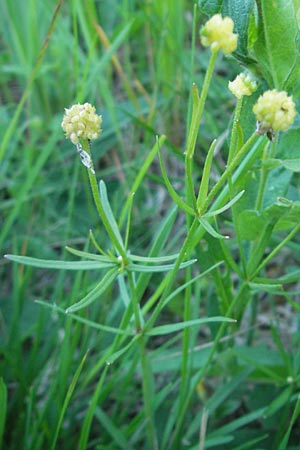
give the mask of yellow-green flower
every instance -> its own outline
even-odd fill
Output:
[[[229,17],[222,18],[221,14],[217,14],[213,16],[208,20],[200,32],[200,36],[202,45],[209,47],[214,51],[222,50],[225,54],[229,54],[236,50],[237,44],[238,35],[233,33],[234,24],[233,20]]]
[[[65,114],[63,118],[62,124],[61,124],[67,138],[69,138],[74,145],[78,144],[80,139],[86,139],[91,140],[96,139],[99,135],[101,131],[102,116],[97,115],[95,107],[88,103],[78,104],[73,105],[70,109],[65,108]]]
[[[266,132],[270,132],[285,131],[293,124],[296,113],[295,104],[291,96],[288,96],[286,91],[269,90],[259,97],[257,102],[252,109],[258,122],[258,133],[262,134]]]
[[[229,89],[235,97],[239,99],[243,97],[244,96],[249,96],[256,91],[257,87],[257,85],[255,81],[247,74],[241,73],[231,82],[230,80],[228,84]]]

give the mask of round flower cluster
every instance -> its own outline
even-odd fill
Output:
[[[225,54],[229,54],[236,50],[237,44],[238,35],[233,33],[234,24],[233,20],[229,17],[222,18],[221,14],[217,14],[213,16],[208,20],[200,32],[201,42],[205,47],[210,47],[212,51],[222,50]]]
[[[235,97],[239,99],[243,97],[244,96],[249,96],[256,91],[257,87],[257,83],[247,74],[241,73],[231,82],[228,83],[229,90],[230,90]]]
[[[295,104],[292,98],[284,91],[278,91],[275,89],[264,92],[259,98],[253,108],[254,113],[258,122],[258,131],[261,135],[266,132],[270,132],[285,131],[293,124],[296,113]]]
[[[62,123],[62,127],[65,132],[66,138],[69,138],[74,145],[78,144],[80,139],[86,139],[91,140],[96,139],[99,135],[101,131],[102,116],[97,115],[95,107],[88,103],[78,104],[73,105],[70,109],[65,108],[65,114]]]

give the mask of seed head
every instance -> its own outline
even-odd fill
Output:
[[[212,51],[222,50],[225,54],[229,54],[236,50],[237,44],[238,35],[233,33],[234,24],[233,20],[229,17],[222,18],[221,14],[217,14],[213,16],[208,20],[200,32],[200,36],[201,42],[205,47],[210,47]]]
[[[253,111],[259,124],[258,127],[258,133],[261,134],[270,132],[285,131],[293,124],[296,113],[295,104],[291,96],[288,96],[286,92],[274,89],[264,92],[259,98],[253,108]]]
[[[85,139],[92,140],[97,138],[100,134],[101,130],[102,116],[97,115],[95,107],[88,103],[78,104],[73,105],[70,109],[65,108],[65,114],[63,118],[62,124],[61,124],[67,138],[69,138],[74,145],[78,144],[80,139]]]

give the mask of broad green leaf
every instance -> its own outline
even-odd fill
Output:
[[[278,144],[276,147],[276,153],[275,157],[281,160],[299,159],[300,153],[300,128],[291,128],[279,136]]]
[[[282,202],[277,202],[272,205],[266,209],[263,213],[263,215],[269,223],[275,223],[275,229],[280,230],[288,229],[294,226],[299,223],[300,211],[300,201],[297,202],[290,202],[286,204]]]
[[[100,295],[104,293],[106,289],[110,286],[117,277],[120,270],[115,268],[106,273],[106,274],[96,287],[90,291],[87,295],[78,302],[67,308],[66,313],[69,313],[77,311],[89,305],[95,301]]]
[[[257,40],[254,46],[255,55],[257,59],[264,77],[268,83],[270,88],[275,88],[279,90],[285,89],[292,94],[297,92],[299,87],[300,71],[299,38],[299,32],[293,0],[256,0],[258,11],[258,35]]]
[[[300,172],[300,158],[298,159],[291,159],[281,160],[282,165],[287,169],[292,171],[295,172]]]
[[[211,15],[215,14],[221,11],[223,0],[199,0],[198,3],[200,11],[210,16]]]
[[[272,158],[267,160],[263,163],[263,166],[268,168],[268,170],[271,170],[276,168],[280,166],[285,168],[293,172],[300,172],[300,160],[299,158],[293,159],[287,159],[285,160]]]
[[[119,243],[119,244],[124,250],[124,243],[122,238],[116,221],[114,216],[108,199],[107,192],[105,184],[103,180],[101,180],[99,184],[100,195],[102,203],[103,208],[107,219],[113,231],[114,235]]]
[[[248,56],[248,31],[250,19],[253,12],[253,8],[254,0],[224,0],[223,6],[222,10],[223,16],[227,16],[231,17],[234,22],[234,32],[238,34],[238,46],[236,52],[235,51],[237,57],[245,62],[251,60]]]
[[[218,322],[227,322],[232,323],[237,322],[233,319],[232,319],[224,317],[220,317],[216,316],[217,317],[210,317],[202,319],[197,319],[184,322],[180,322],[175,324],[165,325],[160,326],[152,328],[152,329],[145,334],[153,336],[159,335],[163,335],[176,332],[181,331],[186,328],[197,325],[200,325],[205,323]]]
[[[254,210],[244,210],[240,212],[239,211],[238,220],[239,233],[241,239],[250,240],[255,240],[259,235],[266,224],[268,220],[262,216],[258,211]]]
[[[47,260],[29,257],[25,256],[11,255],[5,255],[6,258],[12,261],[16,262],[20,264],[27,265],[38,268],[70,270],[94,270],[113,267],[115,266],[115,264],[106,262],[96,261],[67,261],[51,260]]]
[[[126,270],[133,272],[161,272],[170,271],[174,269],[175,264],[161,265],[154,266],[150,266],[135,264],[129,264],[126,266]],[[180,264],[179,269],[182,269],[188,267],[193,264],[197,261],[197,259],[193,259]]]

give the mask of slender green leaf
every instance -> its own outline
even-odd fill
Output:
[[[160,151],[159,154],[159,158],[162,175],[164,180],[165,184],[170,196],[179,208],[181,209],[185,212],[191,215],[195,215],[194,209],[190,207],[177,193],[174,189],[169,180],[163,161]]]
[[[154,266],[150,266],[135,264],[128,264],[130,265],[126,266],[126,270],[133,272],[163,272],[170,271],[174,268],[175,264],[161,265]],[[182,269],[188,267],[193,264],[197,261],[197,259],[193,259],[180,264],[179,269]]]
[[[208,233],[213,237],[217,239],[228,239],[228,236],[224,236],[217,232],[204,217],[199,218],[199,222]]]
[[[105,184],[103,180],[101,180],[99,184],[100,194],[101,199],[104,211],[108,221],[111,227],[116,238],[120,245],[124,250],[125,252],[125,248],[124,243],[122,238],[116,221],[114,216],[108,199],[107,192]]]
[[[221,208],[214,210],[210,212],[205,213],[202,217],[213,217],[222,213],[232,207],[243,195],[245,191],[246,190],[243,190],[240,192],[235,196],[226,204]]]
[[[51,269],[74,270],[94,270],[113,267],[116,265],[113,263],[104,262],[98,261],[67,261],[51,260],[47,260],[29,257],[25,256],[11,255],[5,255],[6,258],[14,262],[21,264],[44,269]]]
[[[69,386],[63,405],[60,411],[59,419],[58,422],[53,439],[51,447],[51,450],[55,450],[56,445],[58,437],[63,421],[67,408],[69,404],[76,385],[80,374],[83,368],[83,366],[87,357],[88,352],[87,352],[82,359],[82,360],[79,365]]]
[[[112,327],[105,325],[100,324],[89,320],[83,317],[71,313],[67,313],[65,309],[59,307],[55,304],[50,304],[47,302],[39,300],[36,300],[35,302],[46,307],[51,309],[64,315],[67,315],[73,319],[88,326],[89,327],[103,331],[115,334],[118,334],[128,336],[132,336],[133,332],[124,330],[117,328]]]
[[[165,262],[169,261],[174,260],[178,257],[178,252],[177,254],[167,255],[169,256],[153,257],[146,257],[130,254],[129,257],[130,260],[135,261],[149,263],[156,263]]]
[[[177,324],[164,325],[152,328],[152,329],[145,334],[153,336],[159,335],[163,335],[176,332],[181,331],[186,328],[197,325],[206,324],[204,323],[227,322],[232,323],[236,322],[236,320],[224,317],[221,317],[218,316],[214,317],[210,317],[202,319],[197,319],[184,322],[176,323]]]
[[[203,170],[203,172],[201,181],[197,200],[197,206],[200,211],[205,202],[207,197],[208,190],[210,177],[211,167],[213,159],[214,151],[218,140],[214,140],[211,145],[207,154]]]
[[[117,277],[120,270],[115,268],[106,273],[106,274],[96,287],[89,292],[85,297],[78,302],[67,308],[66,313],[74,312],[79,310],[89,305],[94,302],[98,297],[104,293],[106,289],[110,286]]]
[[[103,262],[109,262],[114,264],[115,262],[108,256],[100,255],[74,249],[68,246],[65,246],[66,250],[72,254],[78,256],[91,260],[93,260]]]

